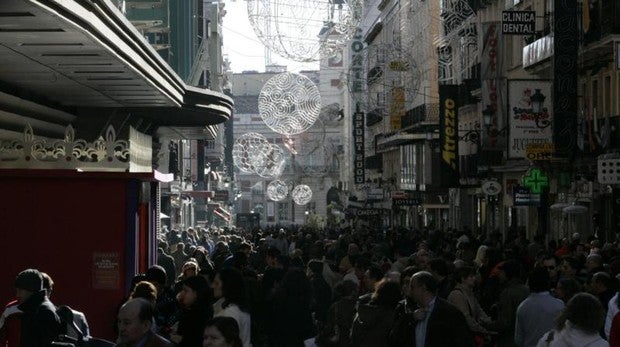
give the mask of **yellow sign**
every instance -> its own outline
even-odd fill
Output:
[[[401,129],[401,120],[405,113],[405,92],[403,87],[393,87],[391,92],[392,101],[390,105],[390,124],[392,130],[397,130]]]
[[[532,161],[548,161],[552,159],[555,149],[553,143],[544,142],[542,143],[530,143],[526,145],[526,158]]]

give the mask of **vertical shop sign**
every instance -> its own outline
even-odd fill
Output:
[[[553,140],[555,147],[554,157],[572,159],[577,149],[577,121],[578,99],[577,90],[578,62],[577,58],[579,41],[577,1],[554,0],[554,32],[553,79]]]
[[[506,144],[506,140],[505,136],[499,136],[498,130],[504,128],[505,98],[505,80],[503,76],[504,63],[503,58],[503,37],[500,32],[501,22],[486,22],[482,23],[483,37],[483,45],[481,53],[481,78],[482,108],[484,109],[489,105],[494,112],[491,118],[491,123],[482,140],[484,147],[490,149],[498,149],[505,148]]]
[[[354,149],[353,153],[354,157],[354,180],[355,184],[365,184],[365,166],[364,139],[365,135],[364,122],[365,114],[362,112],[355,112],[353,119],[353,133]]]
[[[443,187],[459,187],[459,168],[458,145],[458,92],[459,90],[457,85],[439,85],[439,92],[440,105],[439,112],[439,127],[440,135],[441,157],[440,165],[441,183]]]
[[[516,159],[525,158],[527,154],[527,147],[533,144],[547,144],[551,146],[550,140],[552,136],[552,117],[550,105],[552,104],[548,97],[551,92],[551,85],[549,81],[541,80],[508,80],[508,97],[509,115],[508,120],[510,129],[508,151],[508,157]],[[535,114],[532,97],[537,92],[545,96],[541,111]]]

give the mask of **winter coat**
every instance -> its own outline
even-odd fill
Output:
[[[394,321],[395,309],[382,306],[378,306],[370,304],[365,304],[358,307],[358,312],[354,319],[351,331],[351,338],[353,346],[364,347],[364,346],[375,347],[388,346],[388,339],[392,325]]]
[[[45,290],[34,293],[25,301],[17,307],[23,312],[22,319],[20,340],[23,347],[47,347],[63,333],[63,329],[60,319],[56,313],[56,308],[46,296]]]

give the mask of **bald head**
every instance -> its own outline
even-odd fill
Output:
[[[119,332],[118,343],[125,343],[130,344],[135,343],[141,340],[143,336],[149,332],[151,328],[153,316],[153,308],[150,302],[141,298],[134,298],[136,299],[131,299],[121,306],[118,315],[118,330]]]

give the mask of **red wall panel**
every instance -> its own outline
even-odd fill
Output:
[[[135,256],[126,252],[127,204],[127,179],[103,179],[95,177],[0,177],[0,237],[2,269],[0,276],[0,298],[6,302],[14,297],[13,281],[18,272],[26,268],[33,267],[48,273],[56,283],[51,299],[56,305],[65,304],[84,312],[90,325],[92,336],[114,340],[113,327],[117,309],[125,295],[126,277],[134,270],[125,268],[125,258]],[[100,266],[94,270],[93,254],[110,254],[118,257],[118,263],[107,268]]]

